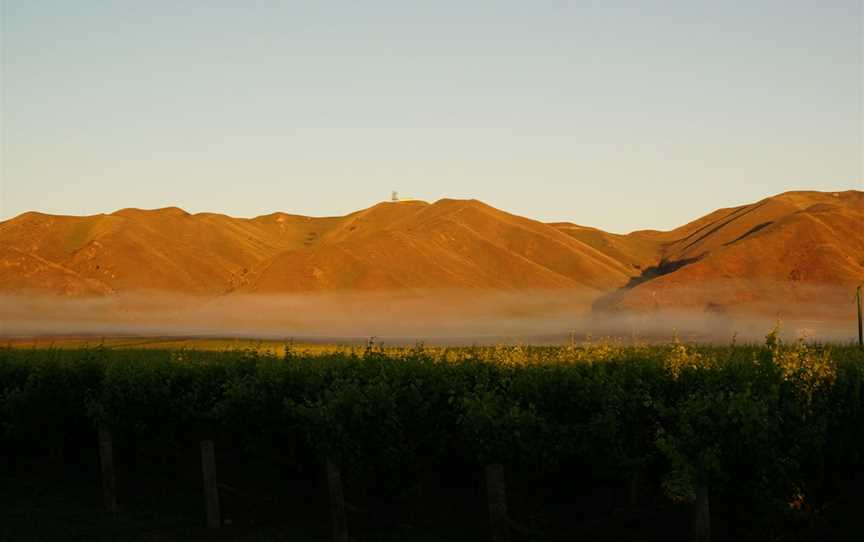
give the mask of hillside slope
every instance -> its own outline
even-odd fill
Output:
[[[277,213],[247,220],[209,213],[191,215],[178,208],[150,210],[126,209],[107,215],[80,217],[27,213],[0,224],[0,291],[7,293],[37,293],[71,296],[105,295],[144,290],[211,296],[234,292],[288,292],[408,288],[429,289],[462,287],[492,289],[579,288],[601,291],[623,286],[634,273],[624,264],[546,224],[505,213],[476,201],[442,200],[431,205],[423,202],[382,203],[344,217],[314,218]]]
[[[27,255],[26,259],[19,256],[11,266],[9,258],[0,259],[0,291],[22,290],[71,295],[146,290],[173,291],[196,295],[225,293],[256,265],[281,250],[302,245],[307,228],[303,217],[272,215],[251,220],[237,219],[222,215],[206,213],[191,215],[176,207],[149,211],[126,209],[107,215],[76,217],[28,213],[0,224],[0,250]],[[58,281],[44,279],[58,265],[68,279],[61,285]],[[91,284],[89,291],[79,287],[79,283]]]
[[[433,204],[381,204],[347,217],[339,227],[323,237],[314,247],[284,251],[263,266],[257,275],[250,278],[246,291],[258,292],[412,288],[419,289],[454,288],[520,289],[543,288],[586,288],[601,291],[625,285],[634,273],[622,263],[548,225],[506,213],[474,200],[442,200]]]
[[[770,311],[782,306],[808,307],[846,302],[852,287],[864,280],[864,191],[837,192],[788,192],[748,205],[718,210],[668,232],[642,231],[619,235],[569,223],[547,224],[501,211],[475,200],[385,202],[342,217],[316,218],[276,213],[246,220],[212,213],[190,214],[176,207],[153,210],[125,209],[114,213],[82,217],[50,215],[30,212],[0,223],[0,293],[77,297],[110,296],[150,290],[212,299],[232,295],[317,292],[456,291],[464,289],[512,292],[568,289],[595,300],[595,310],[696,309],[722,312],[739,306],[760,307]]]
[[[864,281],[864,193],[855,191],[836,193],[790,192],[771,197],[751,205],[721,210],[670,232],[659,233],[652,235],[661,245],[660,260],[656,267],[647,270],[628,287],[606,297],[598,306],[619,309],[688,309],[722,311],[738,306],[759,307],[786,312],[796,308],[814,314],[822,309],[848,304],[855,286]]]

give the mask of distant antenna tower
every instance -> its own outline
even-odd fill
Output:
[[[391,201],[393,202],[397,202],[399,201],[399,197],[398,192],[394,190],[394,191],[391,192]]]

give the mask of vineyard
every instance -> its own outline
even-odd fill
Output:
[[[141,532],[161,532],[146,540],[181,540],[194,533],[230,532],[231,540],[556,540],[669,539],[762,540],[845,534],[836,510],[864,463],[864,352],[850,345],[782,344],[773,332],[764,345],[698,346],[675,343],[664,346],[585,344],[564,347],[386,348],[307,352],[288,346],[284,355],[248,350],[221,351],[88,348],[0,348],[0,506],[0,540],[89,539],[137,539]],[[40,498],[59,485],[78,488],[75,500],[97,503],[104,530],[93,530],[91,519],[62,518],[60,504],[40,516]]]

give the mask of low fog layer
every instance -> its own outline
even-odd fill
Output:
[[[100,298],[70,298],[0,295],[0,333],[1,337],[88,336],[232,337],[347,342],[361,341],[374,336],[391,344],[421,341],[432,344],[478,344],[502,342],[563,343],[572,337],[583,341],[586,337],[654,341],[668,340],[676,335],[685,340],[727,343],[735,336],[740,341],[760,341],[780,317],[785,337],[792,339],[802,336],[821,341],[852,341],[856,336],[854,297],[838,291],[830,303],[820,304],[799,302],[789,307],[712,307],[708,310],[685,310],[661,309],[600,312],[590,310],[597,293],[558,290],[507,292],[461,291],[300,294],[296,295],[235,295],[206,299],[148,292]]]

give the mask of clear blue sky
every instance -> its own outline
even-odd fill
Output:
[[[673,227],[715,208],[744,203],[790,189],[862,189],[862,4],[860,0],[642,1],[353,1],[98,1],[2,0],[2,180],[0,218],[28,210],[87,215],[129,206],[149,208],[176,204],[188,210],[253,216],[279,210],[308,215],[336,215],[360,209],[388,196],[391,189],[429,201],[444,197],[476,198],[508,211],[543,220],[568,220],[616,231]]]

